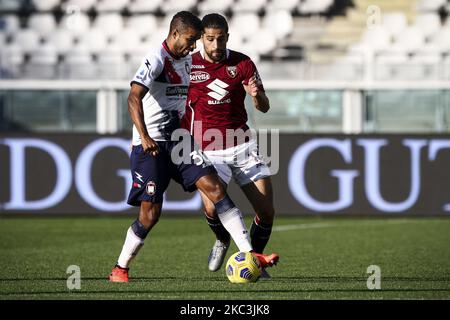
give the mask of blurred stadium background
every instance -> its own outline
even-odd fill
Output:
[[[1,256],[0,299],[23,298],[73,298],[220,299],[449,298],[450,269],[448,219],[450,192],[449,152],[450,140],[450,1],[441,0],[103,0],[0,0],[0,214],[0,250]],[[126,101],[131,78],[148,48],[164,40],[173,13],[188,9],[201,16],[218,11],[228,17],[230,26],[229,48],[246,53],[256,62],[271,102],[271,111],[264,115],[247,108],[252,129],[280,129],[280,171],[274,178],[274,197],[278,219],[268,250],[278,251],[285,260],[273,271],[274,281],[244,288],[229,287],[223,273],[208,274],[205,262],[212,236],[202,218],[199,196],[186,195],[172,185],[163,212],[195,214],[195,218],[164,219],[135,265],[137,278],[128,288],[114,287],[104,281],[122,245],[124,233],[136,211],[125,206],[129,172],[127,150],[132,131]],[[83,288],[77,295],[65,288],[66,268],[71,264],[82,266]],[[366,268],[373,263],[381,266],[384,278],[380,294],[366,289]],[[59,218],[60,214],[128,214],[122,219]],[[229,191],[250,220],[253,211],[234,185]],[[57,215],[51,219],[15,219],[23,213]],[[341,219],[358,215],[371,215],[371,219]],[[413,215],[442,217],[414,219]],[[402,219],[384,219],[388,215]],[[183,260],[187,265],[173,262]]]

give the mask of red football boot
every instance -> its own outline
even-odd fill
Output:
[[[110,273],[109,278],[109,280],[112,282],[127,282],[129,281],[128,274],[128,268],[122,268],[117,265],[112,269],[111,275]]]
[[[276,264],[279,260],[279,255],[275,253],[269,255],[261,254],[253,252],[253,253],[258,259],[260,263],[262,269],[265,269],[266,267],[270,267]]]

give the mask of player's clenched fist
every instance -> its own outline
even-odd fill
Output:
[[[254,76],[250,78],[247,85],[244,84],[244,80],[242,83],[246,92],[251,96],[255,98],[260,90],[258,86],[259,86],[259,83],[255,77],[256,76]]]
[[[159,151],[159,149],[158,145],[152,138],[148,137],[142,139],[142,144],[143,150],[144,152],[153,155],[151,156],[155,156],[158,155]]]

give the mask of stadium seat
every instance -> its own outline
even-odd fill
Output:
[[[3,32],[0,32],[0,47],[2,47],[6,44],[7,38],[7,34]]]
[[[155,31],[151,33],[150,37],[147,42],[150,45],[149,50],[151,46],[152,47],[161,45],[162,43],[166,38],[168,34],[168,29],[163,27],[159,27],[158,29],[154,30]]]
[[[87,14],[81,12],[74,14],[70,14],[63,16],[63,17],[60,22],[59,27],[69,31],[76,35],[82,34],[88,32],[91,26],[91,23],[89,18]]]
[[[341,58],[336,60],[332,65],[332,68],[329,73],[333,76],[332,80],[347,81],[358,80],[362,80],[364,75],[364,66],[366,61],[364,56],[361,54],[349,53]]]
[[[7,14],[9,15],[6,15],[0,16],[0,31],[2,31],[8,33],[13,33],[20,29],[20,23],[19,19],[17,15]]]
[[[158,24],[158,28],[161,28],[169,30],[170,23],[173,16],[172,14],[166,14],[163,19],[160,20]]]
[[[261,59],[259,54],[256,49],[253,45],[249,45],[245,43],[244,43],[238,51],[243,53],[251,58],[254,63],[257,64],[260,60]]]
[[[448,14],[450,14],[450,2],[448,2],[444,7],[444,12],[448,13],[447,14],[447,23],[450,23],[450,19]]]
[[[411,66],[409,69],[409,80],[419,80],[421,81],[426,80],[438,80],[441,73],[440,62],[441,64],[441,56],[439,53],[430,51],[431,52],[419,52],[413,55],[411,59]]]
[[[129,0],[97,0],[97,2],[95,6],[96,11],[99,12],[119,12],[124,9],[127,5]]]
[[[21,47],[15,43],[11,43],[1,48],[0,53],[0,60],[2,71],[3,76],[10,78],[18,78],[22,76],[22,68],[24,61],[24,53]]]
[[[61,1],[59,0],[32,0],[33,5],[37,11],[49,11],[53,10],[56,6],[60,4]]]
[[[268,11],[262,20],[262,26],[263,28],[272,30],[272,32],[279,41],[283,39],[293,32],[294,26],[294,21],[292,15],[286,10],[278,10],[274,11]]]
[[[119,33],[113,36],[112,37],[112,44],[119,46],[122,48],[123,52],[128,53],[135,47],[139,45],[141,42],[141,38],[138,33],[136,33],[133,29],[129,28],[125,28]]]
[[[207,0],[203,1],[198,4],[198,9],[200,13],[200,17],[202,17],[207,14],[210,13],[220,13],[222,14],[229,9],[232,4],[233,4],[234,0],[224,0],[220,1],[214,0]]]
[[[408,58],[406,54],[399,52],[395,53],[391,52],[389,53],[385,53],[379,54],[375,57],[374,74],[374,78],[381,81],[386,80],[406,80],[408,77],[408,67],[407,69]]]
[[[407,26],[407,20],[405,14],[402,12],[388,12],[382,15],[382,25],[385,29],[389,31],[390,35],[394,37],[398,36]]]
[[[379,51],[384,50],[389,48],[391,44],[391,39],[388,30],[382,26],[378,26],[370,29],[367,29],[363,35],[360,44],[372,50]]]
[[[42,35],[46,35],[51,33],[55,31],[56,29],[56,23],[54,15],[49,13],[45,13],[43,14],[35,14],[30,16],[28,20],[28,28],[32,29],[36,31]]]
[[[62,65],[61,76],[68,79],[94,79],[98,78],[96,66],[93,62],[93,58],[88,49],[88,48],[83,45],[76,45],[67,52],[64,57],[64,61]]]
[[[264,55],[270,53],[276,46],[277,42],[275,37],[273,33],[270,29],[260,29],[250,37],[248,39],[246,43],[246,48],[255,48],[250,51],[254,51],[258,53],[258,55]]]
[[[37,79],[41,78],[44,79],[53,79],[57,77],[57,71],[58,55],[56,49],[53,45],[49,44],[44,44],[32,52],[31,55],[30,60],[25,66],[24,74],[26,78]]]
[[[297,8],[298,12],[302,14],[308,14],[315,15],[325,13],[330,7],[333,4],[334,0],[306,0],[301,2],[300,2]]]
[[[227,47],[230,49],[237,51],[240,51],[240,49],[244,42],[244,40],[240,30],[238,29],[229,29],[229,38],[227,43]]]
[[[146,0],[131,0],[129,5],[128,6],[128,10],[133,13],[148,13],[152,12],[152,13],[157,11],[159,7],[162,2],[162,0],[154,0],[150,1]]]
[[[124,27],[124,22],[123,18],[120,14],[114,13],[105,13],[97,16],[92,25],[95,28],[101,29],[107,36],[111,36],[116,34],[120,32]]]
[[[417,28],[421,30],[421,31],[425,37],[429,37],[436,33],[440,28],[441,26],[440,18],[438,14],[436,13],[424,13],[417,16],[414,24]]]
[[[45,37],[47,43],[48,43],[54,46],[56,50],[59,54],[65,54],[74,44],[74,37],[72,33],[64,29],[59,28]]]
[[[258,13],[265,5],[266,4],[266,0],[237,0],[232,6],[231,8],[233,12],[233,13],[250,12]]]
[[[425,39],[423,34],[420,29],[414,26],[408,27],[401,33],[396,37],[393,45],[390,49],[396,51],[401,51],[410,52],[415,51],[421,48],[424,44]]]
[[[417,4],[417,10],[420,12],[437,12],[441,7],[445,5],[447,1],[445,0],[419,0]]]
[[[113,44],[113,45],[107,47],[103,50],[98,53],[97,61],[98,77],[102,79],[124,79],[126,75],[126,66],[123,52],[121,47]]]
[[[450,55],[448,55],[444,58],[443,63],[443,79],[448,80],[450,80]]]
[[[94,53],[98,53],[98,52],[103,50],[106,48],[108,41],[107,37],[103,31],[103,29],[95,28],[91,28],[90,31],[83,34],[79,36],[79,44],[88,48],[90,52]]]
[[[0,11],[11,12],[15,12],[19,11],[22,7],[25,1],[23,0],[0,0]]]
[[[175,13],[182,10],[190,10],[196,5],[197,1],[195,0],[166,0],[168,1],[163,1],[161,5],[161,9],[166,15],[170,15],[171,16]]]
[[[252,36],[255,33],[259,30],[260,26],[260,20],[258,16],[254,13],[237,13],[231,18],[230,28],[237,30],[245,30],[245,35],[243,32],[243,35],[245,39]]]
[[[67,11],[67,10],[77,8],[82,12],[84,12],[88,11],[92,8],[93,8],[96,3],[96,0],[67,0],[63,5],[63,9]]]
[[[148,40],[140,42],[138,45],[132,48],[128,51],[128,59],[127,63],[128,67],[127,66],[128,72],[128,76],[133,76],[137,69],[140,65],[144,58],[150,50],[152,47],[151,43],[151,39],[148,39]]]
[[[18,45],[23,49],[25,53],[29,53],[39,47],[40,43],[40,38],[37,32],[31,29],[22,29],[13,34],[13,42]]]
[[[150,35],[156,28],[157,30],[157,19],[154,15],[150,14],[141,14],[139,15],[132,15],[128,20],[126,24],[126,28],[128,28],[132,30],[142,37],[146,37]]]
[[[433,36],[433,37],[430,42],[432,44],[438,47],[439,47],[439,51],[443,52],[450,53],[450,26],[446,26],[442,28]]]
[[[266,13],[274,11],[281,10],[293,11],[299,2],[299,0],[277,0],[275,1],[270,1],[266,7]]]

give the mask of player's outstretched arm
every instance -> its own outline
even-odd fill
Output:
[[[149,136],[145,123],[144,119],[144,115],[142,101],[143,98],[148,91],[147,87],[134,83],[133,83],[131,87],[130,92],[128,98],[128,110],[131,118],[141,138],[142,145],[144,152],[150,153],[151,155],[155,156],[158,154],[159,150],[157,143]]]

